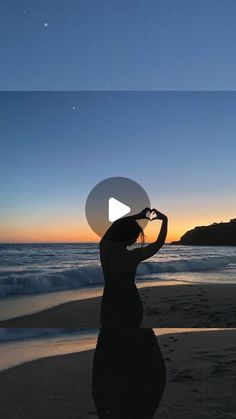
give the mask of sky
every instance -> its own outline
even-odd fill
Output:
[[[0,242],[95,241],[99,239],[91,230],[86,221],[84,209],[86,199],[91,189],[101,180],[114,176],[124,176],[138,182],[148,193],[152,206],[167,214],[169,221],[169,230],[167,242],[177,239],[189,229],[199,225],[206,225],[236,217],[236,196],[235,192],[236,174],[236,92],[0,92],[0,190],[1,194],[0,217]],[[159,222],[150,224],[146,231],[147,239],[154,240],[159,230]]]
[[[0,90],[153,90],[229,90],[236,89],[236,0],[49,0],[1,0],[0,5]]]

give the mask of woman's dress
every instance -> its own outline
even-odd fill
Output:
[[[99,419],[151,419],[159,405],[166,383],[166,370],[164,361],[155,335],[152,329],[139,328],[141,329],[134,329],[100,330],[94,357],[92,376],[92,394],[96,406]]]
[[[135,272],[126,272],[123,273],[123,278],[121,273],[117,274],[113,272],[108,279],[105,275],[105,285],[101,305],[101,312],[100,321],[102,329],[125,328],[140,328],[143,317],[143,307],[141,299],[135,283]]]
[[[105,284],[101,305],[101,327],[93,360],[92,381],[92,394],[97,410],[99,419],[152,419],[158,406],[166,384],[166,368],[157,339],[152,329],[140,328],[143,317],[143,306],[135,282],[136,266],[129,266],[124,258],[119,257],[112,266],[104,267],[104,261],[102,260]],[[120,260],[120,264],[116,263]]]

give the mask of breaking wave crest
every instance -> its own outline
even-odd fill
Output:
[[[55,271],[35,270],[6,272],[1,272],[0,277],[0,297],[18,295],[37,294],[63,290],[70,290],[99,285],[103,283],[103,277],[101,268],[98,263],[89,263],[89,264],[74,268]],[[231,267],[236,267],[236,255],[232,256],[225,256],[207,257],[187,259],[181,259],[163,262],[161,261],[156,262],[150,261],[140,264],[138,270],[138,278],[142,280],[142,275],[146,278],[148,274],[156,274],[180,272],[199,272],[230,268]]]

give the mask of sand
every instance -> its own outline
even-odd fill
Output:
[[[139,290],[144,306],[144,316],[142,327],[232,327],[236,327],[236,313],[235,309],[236,289],[236,285],[232,284],[194,284],[163,281],[155,284],[138,284]],[[34,313],[5,320],[0,322],[0,327],[65,327],[96,328],[100,328],[99,317],[102,289],[101,287],[100,293],[92,291],[85,294],[83,299],[68,302]]]
[[[168,369],[168,384],[159,409],[155,417],[159,419],[185,419],[236,418],[235,386],[236,374],[236,330],[186,330],[160,329],[158,338]],[[97,415],[91,395],[91,371],[92,361],[94,350],[88,350],[80,353],[50,357],[29,362],[0,372],[0,417],[6,419],[96,419]]]

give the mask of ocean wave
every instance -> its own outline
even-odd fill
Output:
[[[0,297],[21,295],[46,293],[56,291],[70,290],[99,285],[104,282],[101,266],[97,263],[92,263],[78,267],[61,270],[54,272],[50,270],[41,270],[6,272],[2,272],[0,276]],[[153,261],[144,262],[139,265],[137,273],[140,280],[144,275],[146,280],[148,274],[159,274],[166,273],[215,271],[221,269],[227,269],[236,264],[236,255],[226,256],[207,257],[153,262]]]
[[[103,283],[103,277],[101,267],[97,265],[86,265],[79,267],[55,272],[43,271],[29,272],[31,271],[23,271],[19,272],[17,271],[9,273],[4,272],[0,277],[0,297],[8,296],[32,294],[37,294],[58,291],[82,288]]]
[[[162,262],[147,262],[143,263],[139,266],[138,273],[145,275],[149,273],[159,273],[190,272],[200,272],[213,270],[217,270],[221,268],[226,268],[231,265],[236,265],[236,256],[232,256],[221,256],[200,258],[184,259],[172,261]]]

